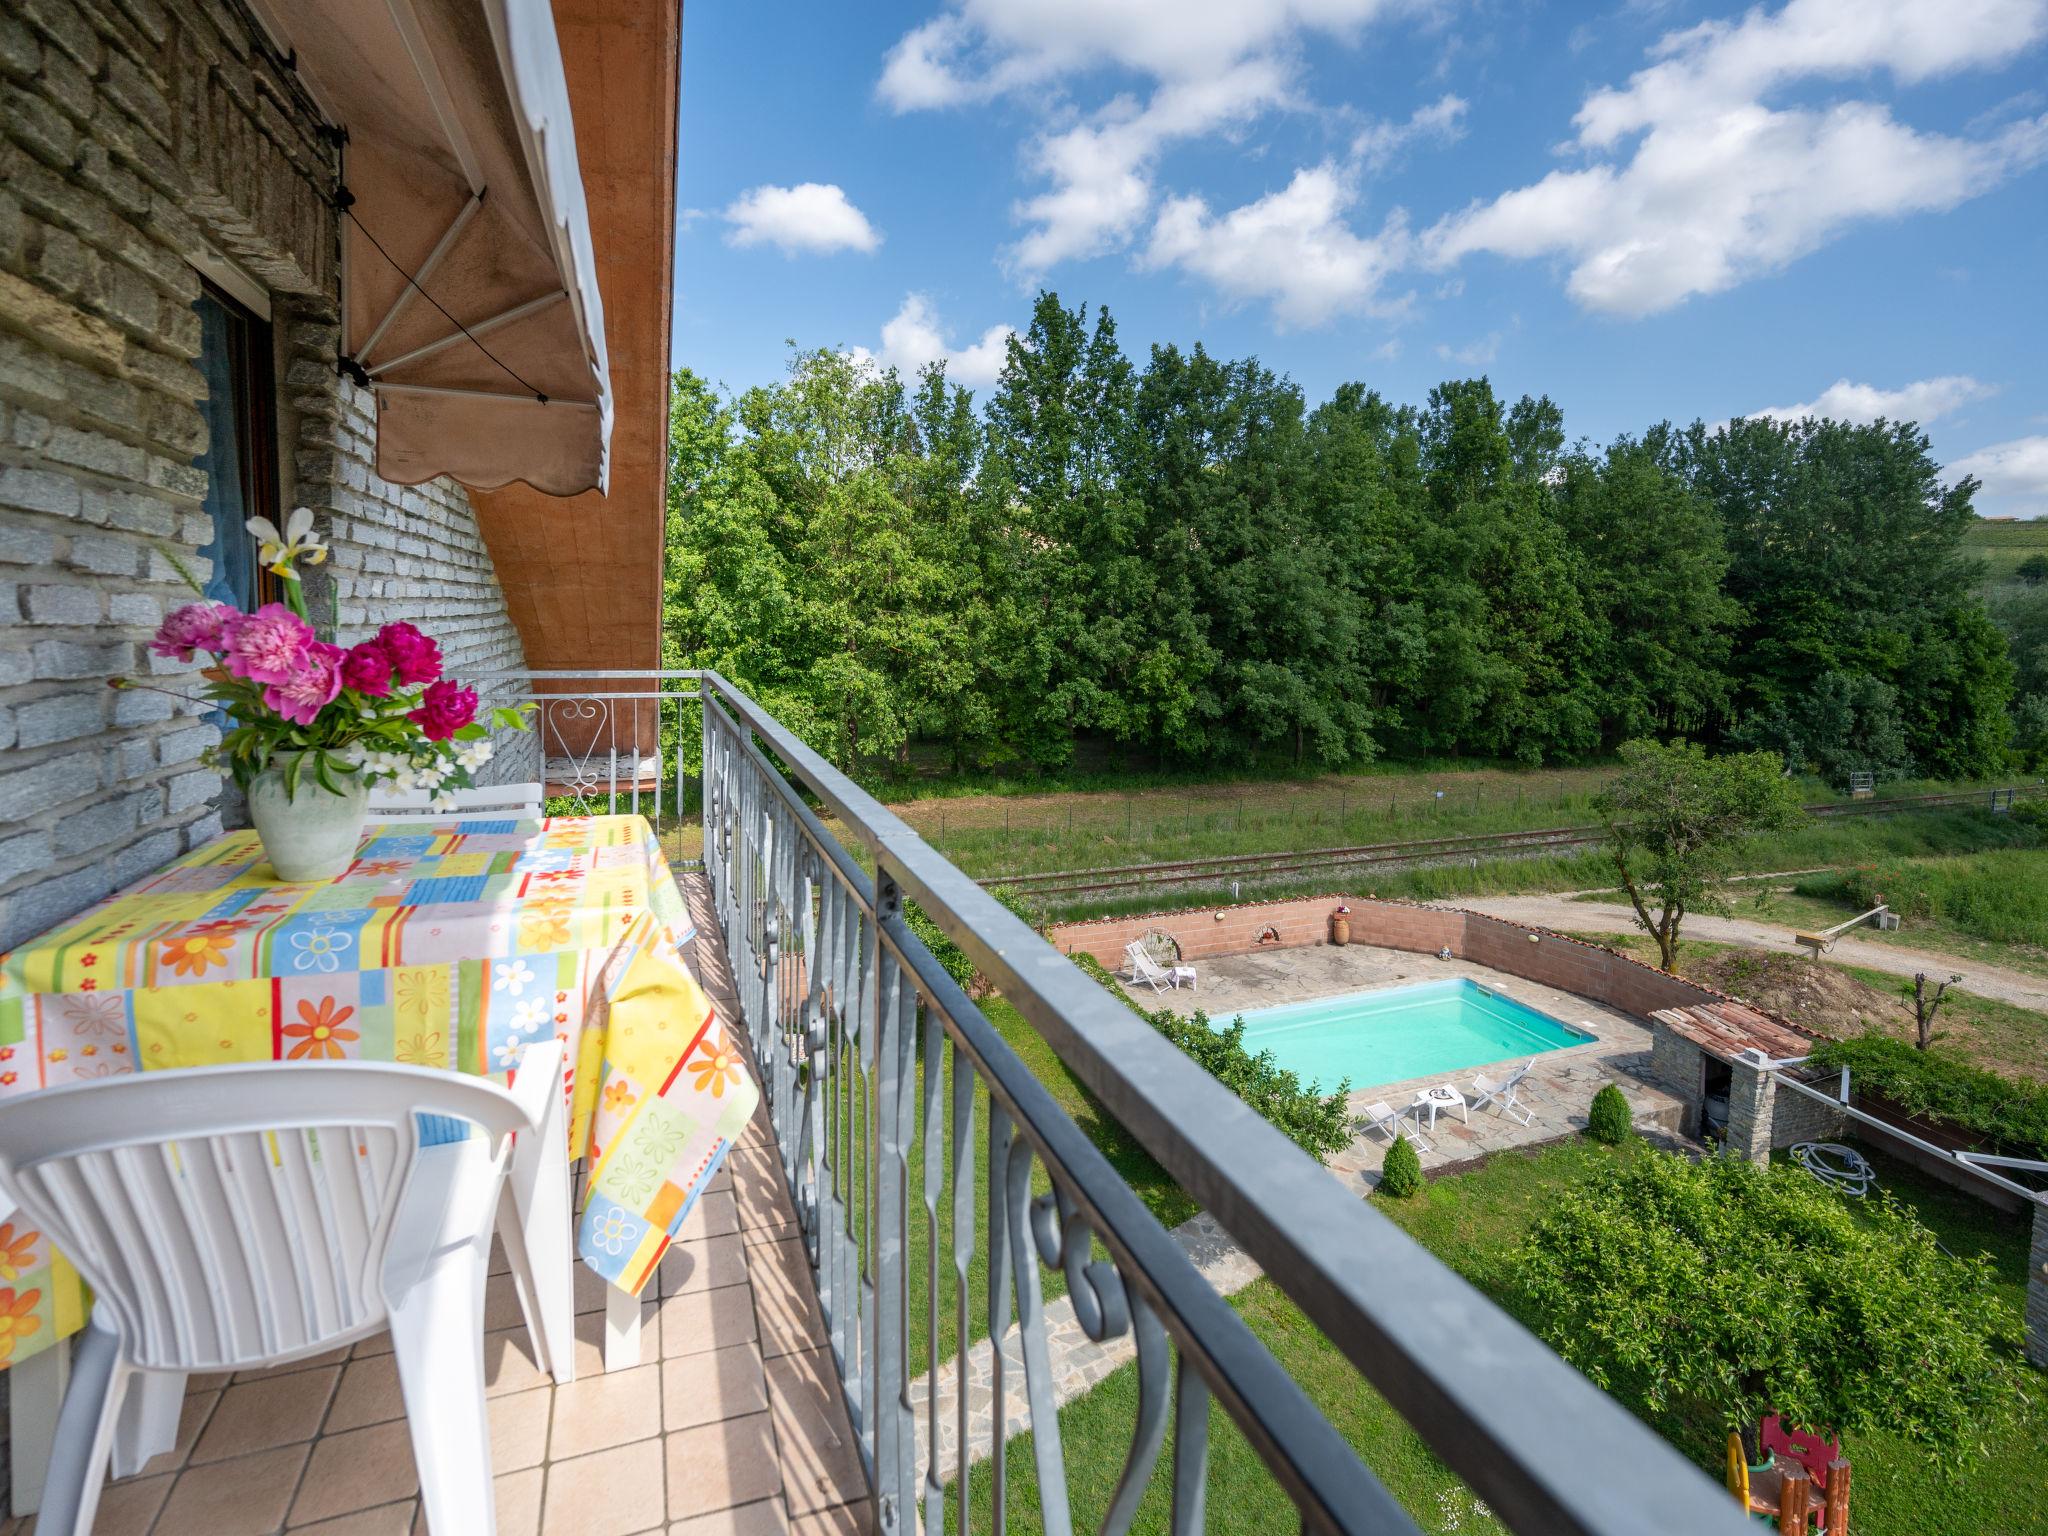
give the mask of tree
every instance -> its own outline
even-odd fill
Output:
[[[1674,969],[1682,921],[1688,912],[1726,910],[1720,886],[1736,854],[1753,835],[1787,826],[1799,816],[1799,804],[1774,753],[1754,752],[1711,757],[1696,744],[1636,740],[1619,749],[1623,769],[1595,801],[1611,857],[1641,926],[1658,941],[1662,969]]]
[[[2015,574],[2020,581],[2030,586],[2038,585],[2048,580],[2048,554],[2036,553],[2025,558],[2018,566]]]
[[[1916,1048],[1922,1051],[1928,1050],[1934,1041],[1933,1028],[1934,1022],[1950,985],[1960,983],[1963,978],[1960,974],[1951,974],[1948,979],[1939,983],[1930,997],[1927,992],[1928,976],[1924,973],[1915,973],[1909,997],[1916,1019]]]
[[[1849,1206],[1795,1168],[1718,1156],[1700,1161],[1647,1149],[1562,1192],[1516,1259],[1517,1281],[1540,1335],[1595,1383],[1634,1407],[1696,1432],[1701,1418],[1741,1431],[1752,1450],[1760,1415],[1777,1412],[1794,1426],[1828,1434],[1887,1430],[1957,1462],[2017,1406],[2013,1317],[1996,1293],[1992,1261],[1950,1257],[1929,1230],[1888,1197]]]
[[[1398,1134],[1384,1157],[1381,1176],[1375,1191],[1381,1196],[1393,1198],[1407,1198],[1419,1191],[1424,1181],[1418,1153],[1405,1134]]]

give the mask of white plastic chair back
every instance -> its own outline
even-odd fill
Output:
[[[437,808],[433,791],[398,791],[385,786],[373,787],[369,795],[366,820],[373,823],[428,824],[453,818],[487,816],[493,818],[540,819],[544,788],[538,781],[453,790],[441,797],[444,804]]]
[[[421,1146],[421,1114],[451,1116],[482,1128],[494,1163],[506,1157],[510,1133],[533,1123],[511,1094],[482,1079],[394,1065],[260,1063],[141,1074],[43,1091],[16,1101],[0,1116],[0,1182],[76,1266],[115,1320],[130,1363],[160,1370],[219,1370],[304,1354],[374,1330],[387,1318],[386,1271],[398,1233],[393,1224],[424,1152],[457,1150]]]

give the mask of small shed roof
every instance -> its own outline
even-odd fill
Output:
[[[1728,1000],[1653,1011],[1651,1017],[1716,1058],[1727,1062],[1747,1050],[1758,1050],[1771,1060],[1803,1056],[1813,1048],[1813,1038],[1784,1022],[1747,1005]]]

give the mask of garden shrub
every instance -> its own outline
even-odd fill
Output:
[[[1607,1145],[1619,1145],[1635,1133],[1628,1103],[1617,1085],[1610,1082],[1601,1088],[1593,1098],[1589,1111],[1587,1131],[1593,1139]]]
[[[2015,1080],[1971,1065],[1937,1050],[1920,1050],[1908,1042],[1875,1033],[1821,1043],[1809,1058],[1813,1065],[1831,1070],[1850,1067],[1852,1088],[1876,1093],[1908,1112],[1979,1140],[1984,1150],[2011,1156],[2048,1159],[2048,1087]]]
[[[1408,1198],[1420,1190],[1423,1180],[1418,1152],[1404,1134],[1399,1134],[1386,1153],[1377,1193],[1383,1197]]]
[[[1760,1415],[1776,1411],[1795,1426],[1832,1433],[1888,1430],[1958,1465],[2017,1407],[2018,1316],[1996,1291],[1997,1273],[1988,1255],[1957,1259],[1942,1250],[1933,1233],[1887,1195],[1848,1203],[1786,1163],[1761,1168],[1734,1157],[1687,1158],[1647,1148],[1562,1191],[1514,1258],[1516,1285],[1539,1334],[1592,1380],[1640,1412],[1676,1414],[1699,1434],[1713,1426],[1753,1431]]]
[[[1276,1066],[1270,1052],[1252,1053],[1243,1046],[1244,1022],[1239,1017],[1219,1031],[1201,1011],[1185,1017],[1164,1009],[1149,1011],[1130,998],[1107,969],[1088,954],[1075,954],[1069,958],[1255,1110],[1320,1162],[1348,1145],[1352,1136],[1350,1116],[1345,1102],[1349,1089],[1348,1081],[1329,1094],[1318,1094],[1292,1073]]]

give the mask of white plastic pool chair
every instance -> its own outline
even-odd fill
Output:
[[[1162,965],[1145,948],[1142,941],[1135,941],[1124,949],[1130,964],[1130,980],[1135,984],[1148,984],[1155,993],[1186,984],[1191,990],[1198,989],[1195,967],[1180,964]]]
[[[1398,1136],[1405,1135],[1425,1151],[1433,1151],[1433,1146],[1424,1137],[1418,1124],[1404,1124],[1405,1111],[1395,1109],[1384,1102],[1375,1102],[1365,1106],[1364,1114],[1370,1124],[1370,1128],[1378,1130],[1387,1137],[1390,1146]]]
[[[453,790],[441,797],[444,804],[436,809],[434,793],[425,790],[399,791],[381,785],[370,790],[366,820],[371,823],[418,825],[439,823],[458,818],[514,819],[539,820],[544,786],[534,782]]]
[[[89,1325],[77,1340],[36,1529],[46,1536],[87,1536],[111,1460],[116,1476],[135,1471],[166,1417],[174,1431],[185,1373],[258,1369],[308,1357],[390,1328],[428,1527],[438,1533],[494,1533],[494,1501],[484,1395],[483,1310],[491,1237],[507,1186],[516,1151],[561,1169],[559,1212],[548,1212],[528,1188],[526,1212],[561,1232],[562,1331],[546,1347],[569,1350],[567,1177],[563,1157],[541,1158],[542,1138],[561,1135],[561,1046],[534,1046],[513,1090],[449,1072],[371,1063],[263,1063],[140,1074],[43,1091],[14,1101],[0,1118],[0,1185],[74,1262],[97,1296]],[[508,1232],[525,1303],[534,1282],[532,1254]]]
[[[1533,1059],[1497,1082],[1483,1075],[1476,1075],[1472,1082],[1476,1095],[1471,1102],[1470,1109],[1475,1113],[1491,1103],[1504,1114],[1509,1115],[1525,1127],[1533,1121],[1533,1112],[1520,1104],[1518,1094],[1520,1086],[1533,1067]]]

